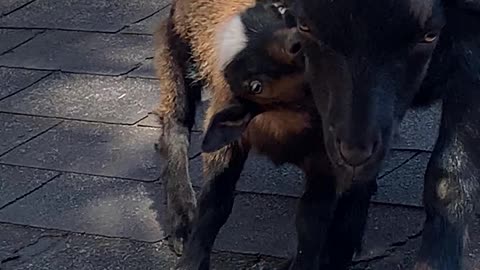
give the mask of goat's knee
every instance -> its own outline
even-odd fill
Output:
[[[417,262],[416,269],[421,270],[427,269],[450,270],[462,269],[463,252],[466,240],[466,231],[467,225],[473,215],[479,189],[478,174],[474,164],[470,162],[468,154],[456,148],[455,151],[445,151],[442,153],[435,153],[428,167],[425,179],[424,202],[427,216],[423,236],[423,240],[419,258]]]

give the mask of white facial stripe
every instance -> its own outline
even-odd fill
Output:
[[[248,39],[245,32],[245,27],[241,19],[240,15],[237,15],[229,21],[218,29],[216,35],[216,40],[218,55],[219,59],[218,59],[220,68],[223,69],[232,61],[234,57],[246,47]]]

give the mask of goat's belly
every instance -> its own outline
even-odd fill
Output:
[[[316,139],[321,139],[312,127],[310,115],[306,112],[302,112],[283,110],[277,110],[263,113],[254,118],[250,124],[246,132],[246,139],[255,151],[270,158],[276,164],[290,163],[297,164],[301,163],[307,155],[311,154],[315,148],[315,143]]]

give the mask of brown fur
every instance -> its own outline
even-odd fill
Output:
[[[306,128],[312,128],[310,121],[310,115],[305,112],[298,112],[287,110],[283,110],[279,109],[279,110],[268,111],[259,115],[254,119],[252,121],[246,131],[246,137],[255,148],[259,149],[268,142],[272,140],[282,144],[292,138],[300,135]]]

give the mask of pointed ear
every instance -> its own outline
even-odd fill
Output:
[[[247,128],[248,124],[257,114],[254,110],[249,109],[248,105],[237,103],[235,103],[228,106],[214,115],[206,132],[202,144],[202,151],[207,153],[216,151],[240,138],[245,129]]]

